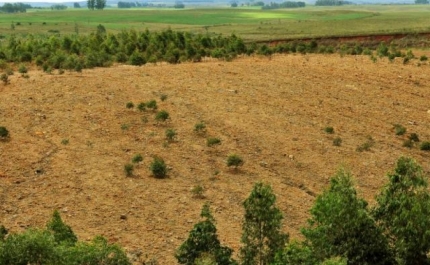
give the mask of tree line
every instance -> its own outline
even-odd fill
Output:
[[[25,13],[27,9],[31,9],[32,7],[31,5],[22,3],[4,3],[2,7],[0,9],[1,12],[10,13]]]
[[[233,250],[222,244],[218,238],[215,219],[211,213],[209,204],[204,204],[201,213],[201,220],[190,230],[188,238],[176,249],[175,257],[180,264],[193,265],[213,264],[226,265],[295,265],[299,264],[310,265],[421,265],[430,264],[427,254],[430,250],[430,194],[427,181],[428,177],[418,163],[411,158],[401,157],[397,162],[394,171],[388,174],[388,182],[376,196],[376,205],[369,207],[368,202],[358,196],[352,175],[344,169],[340,169],[330,180],[330,185],[322,194],[317,197],[311,210],[307,225],[301,231],[304,241],[290,240],[288,235],[282,231],[283,214],[276,204],[276,197],[270,185],[260,182],[256,183],[247,199],[243,202],[244,214],[242,225],[241,247],[239,251],[239,262],[232,258]],[[20,234],[8,234],[6,227],[0,226],[0,265],[31,264],[89,264],[112,264],[127,265],[131,263],[122,248],[116,245],[111,245],[103,238],[97,237],[90,243],[78,242],[77,238],[70,227],[63,222],[57,210],[45,229],[30,229]]]
[[[290,1],[286,1],[281,3],[272,2],[268,5],[266,5],[262,6],[262,9],[273,9],[290,8],[302,8],[306,6],[306,3],[304,2],[296,1],[298,2]]]

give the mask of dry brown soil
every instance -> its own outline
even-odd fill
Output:
[[[284,230],[294,238],[300,238],[299,228],[306,224],[309,210],[316,196],[328,185],[330,178],[341,165],[353,172],[358,192],[372,203],[380,187],[387,181],[386,174],[393,169],[396,161],[402,155],[411,156],[421,163],[425,171],[430,171],[429,152],[401,147],[407,136],[396,136],[392,124],[401,124],[424,140],[430,140],[430,68],[428,63],[418,65],[418,59],[404,66],[401,60],[391,63],[384,59],[373,63],[367,56],[311,55],[279,55],[271,58],[261,57],[240,58],[232,62],[211,61],[176,65],[157,64],[140,67],[122,66],[50,75],[36,70],[29,72],[30,79],[23,78],[16,72],[8,86],[0,85],[0,126],[6,126],[11,135],[11,140],[0,142],[0,222],[15,233],[31,226],[44,227],[54,209],[59,209],[64,220],[71,226],[81,240],[88,240],[99,234],[135,253],[142,252],[141,260],[157,259],[160,264],[175,264],[174,251],[184,241],[193,225],[198,221],[201,207],[205,201],[211,202],[221,241],[234,249],[236,254],[239,248],[243,210],[242,203],[258,180],[272,185],[280,207],[285,215]],[[160,110],[168,110],[172,119],[165,124],[155,122],[154,113],[126,109],[125,104],[132,100],[135,104],[156,98]],[[170,168],[167,179],[153,179],[148,168],[154,154],[163,157]],[[144,156],[144,161],[136,167],[134,177],[126,177],[123,168],[137,152]],[[226,167],[226,156],[237,152],[246,162],[238,172]],[[179,133],[176,142],[166,143],[164,131],[172,127]],[[196,185],[204,186],[206,199],[193,198],[191,189]],[[356,148],[367,141],[369,135],[375,142],[370,151],[358,152]],[[204,136],[194,133],[194,125],[201,121],[207,125],[207,132]],[[206,147],[206,136],[220,137],[222,144],[214,147]],[[343,140],[339,148],[331,143],[337,136]],[[326,126],[334,127],[334,135],[323,132]],[[163,103],[158,99],[162,93],[169,96]],[[61,144],[68,138],[69,144]]]

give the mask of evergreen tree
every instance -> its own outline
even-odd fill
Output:
[[[106,0],[95,0],[95,8],[99,10],[103,10],[105,8],[106,4]]]
[[[276,253],[284,248],[289,236],[281,232],[281,229],[283,216],[280,210],[275,206],[276,198],[271,187],[260,182],[255,184],[250,196],[244,201],[245,217],[243,224],[243,232],[241,240],[243,245],[240,250],[240,254],[243,265],[266,265],[271,264],[274,260]]]
[[[348,260],[348,264],[367,264],[371,265],[382,264],[393,264],[392,254],[389,250],[388,243],[382,232],[376,225],[367,210],[367,203],[365,200],[358,198],[350,173],[344,170],[340,170],[331,180],[330,188],[317,198],[315,203],[311,210],[311,218],[308,220],[309,226],[301,231],[306,238],[306,243],[310,246],[313,251],[313,255],[321,262],[331,257],[338,256],[346,257]]]
[[[48,224],[47,225],[47,230],[49,231],[53,234],[54,238],[57,243],[61,243],[63,242],[69,244],[75,244],[77,241],[77,237],[72,230],[70,226],[66,225],[62,220],[58,210],[55,210],[53,214],[52,218]]]
[[[200,263],[204,260],[208,259],[212,260],[219,265],[234,265],[238,264],[231,257],[233,251],[229,248],[221,245],[217,235],[217,231],[214,219],[210,212],[209,205],[205,204],[202,209],[201,216],[204,220],[195,224],[189,235],[188,239],[179,247],[175,256],[180,264],[193,265],[198,262]]]
[[[373,211],[375,217],[388,236],[392,244],[395,248],[397,257],[403,265],[430,264],[426,254],[430,252],[430,196],[427,185],[426,177],[421,168],[412,158],[401,157],[398,161],[394,173],[389,174],[389,183],[383,188],[381,193],[377,197],[377,205]]]

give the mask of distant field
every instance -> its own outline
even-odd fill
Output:
[[[430,6],[418,6],[414,5],[390,6],[382,6],[309,7],[298,9],[260,10],[255,8],[191,9],[178,10],[174,9],[135,9],[131,10],[117,9],[108,9],[101,11],[91,11],[84,9],[71,9],[64,11],[34,10],[21,14],[0,14],[0,31],[2,35],[34,33],[48,34],[48,32],[73,33],[77,31],[84,34],[93,31],[98,24],[103,24],[109,31],[118,31],[132,28],[138,30],[157,30],[169,28],[187,31],[229,34],[234,33],[248,40],[265,40],[291,38],[335,36],[345,35],[417,32],[430,31]]]

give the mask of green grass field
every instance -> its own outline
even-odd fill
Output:
[[[77,29],[81,35],[94,31],[98,24],[102,24],[109,31],[118,31],[132,28],[138,30],[161,30],[169,27],[176,30],[180,30],[204,33],[236,34],[247,40],[267,40],[291,38],[318,37],[348,35],[415,32],[423,32],[430,31],[430,6],[406,5],[374,5],[368,6],[318,7],[312,6],[300,9],[261,10],[253,8],[222,8],[212,9],[208,8],[192,9],[134,9],[130,10],[118,9],[108,9],[101,11],[91,11],[84,9],[71,9],[63,11],[35,10],[20,14],[0,14],[0,31],[2,35],[13,34],[46,34],[50,31],[58,31],[62,34],[75,33]]]

